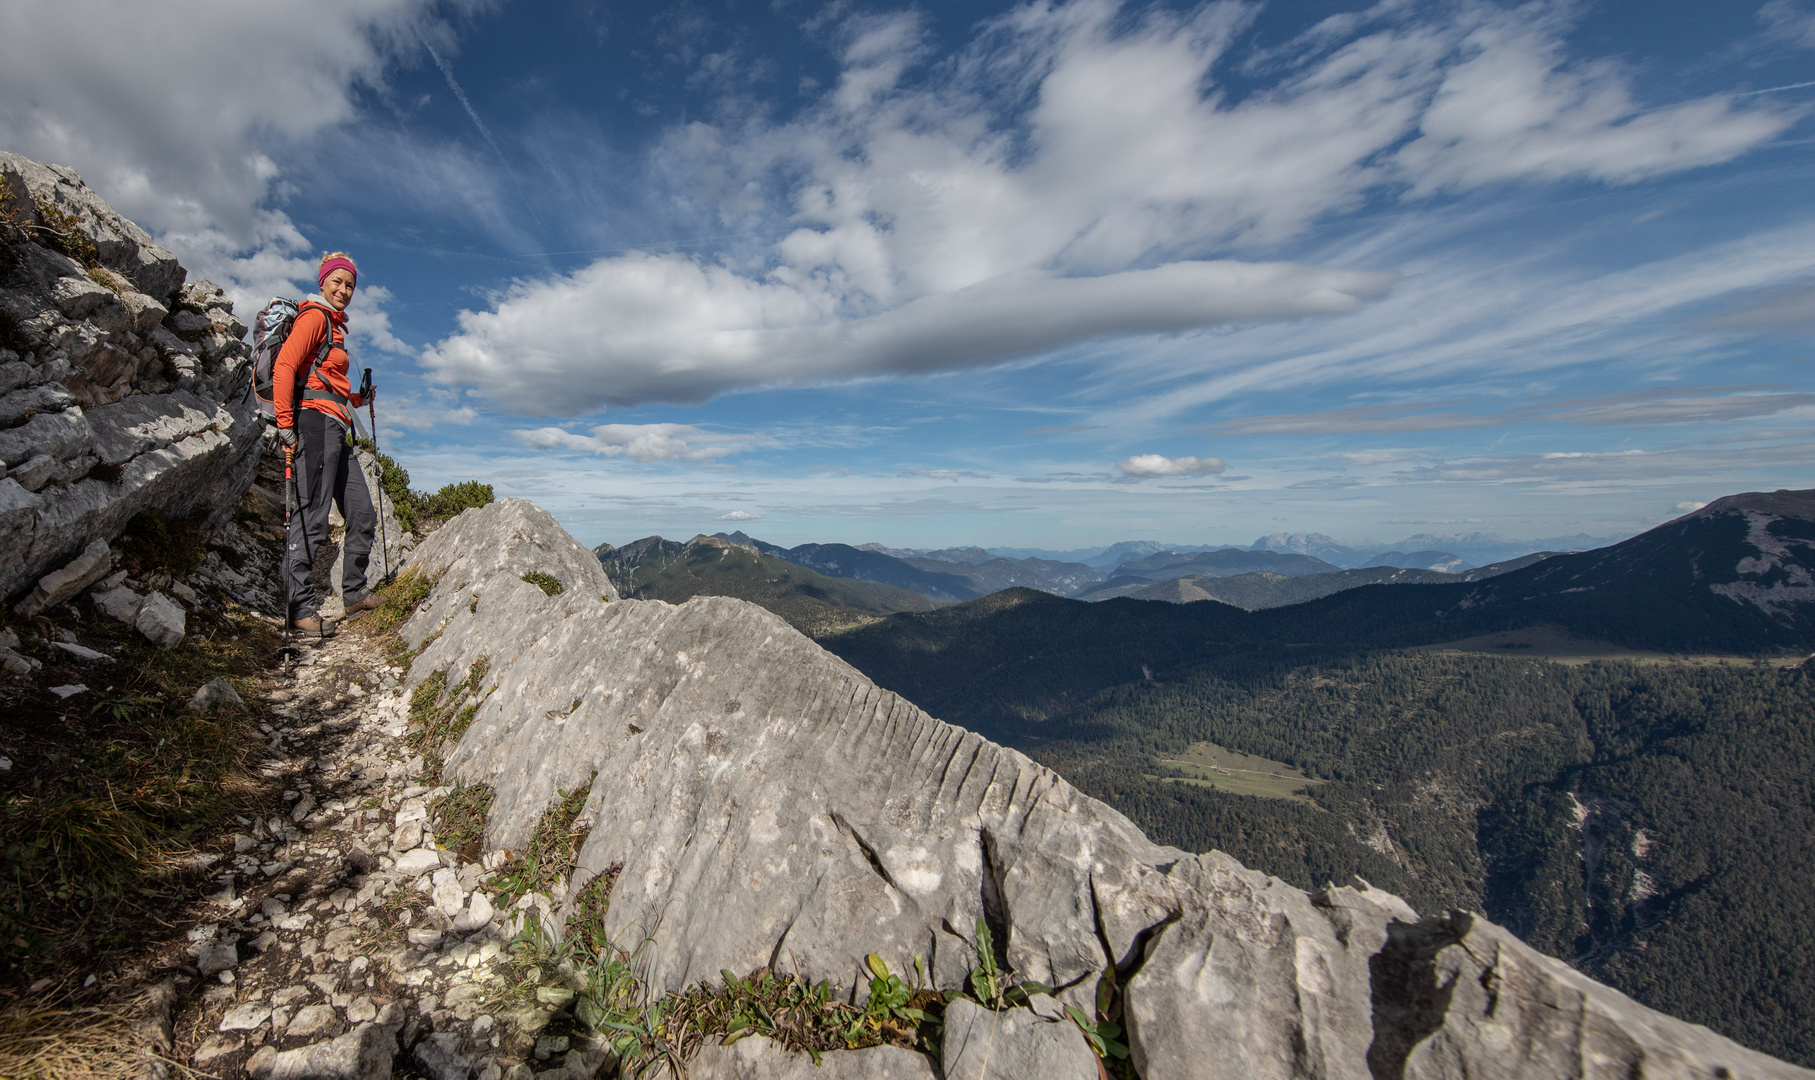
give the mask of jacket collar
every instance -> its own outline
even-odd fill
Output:
[[[344,326],[348,320],[345,312],[336,310],[320,295],[316,294],[305,298],[301,303],[317,305],[322,308],[328,315],[332,323],[336,325]]]

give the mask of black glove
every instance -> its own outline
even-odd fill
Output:
[[[286,450],[295,450],[297,443],[297,438],[294,428],[277,428],[277,434],[280,442]]]

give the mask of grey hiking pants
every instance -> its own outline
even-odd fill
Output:
[[[348,604],[363,598],[368,591],[367,570],[377,521],[374,506],[353,448],[347,445],[345,426],[315,409],[296,409],[298,453],[295,465],[298,506],[290,519],[285,563],[290,592],[288,618],[292,621],[317,614],[319,603],[311,577],[314,554],[330,537],[329,505],[338,504],[346,526],[343,548],[342,594]]]

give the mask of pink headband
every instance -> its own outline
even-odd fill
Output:
[[[318,287],[325,283],[326,278],[334,271],[338,269],[344,269],[353,275],[356,283],[357,275],[357,269],[350,260],[343,257],[335,257],[327,260],[322,264],[318,272]]]

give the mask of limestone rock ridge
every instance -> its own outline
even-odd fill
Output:
[[[401,634],[417,653],[409,679],[488,662],[473,721],[444,764],[448,781],[494,788],[485,848],[520,850],[546,808],[577,789],[589,790],[579,821],[589,830],[562,904],[600,873],[615,872],[606,929],[641,954],[652,989],[665,992],[765,965],[829,981],[855,996],[869,952],[901,972],[924,956],[939,987],[958,986],[975,962],[979,919],[1018,978],[1049,983],[1059,1001],[1090,1011],[1100,980],[1114,972],[1136,1069],[1147,1080],[1176,1078],[1811,1077],[1815,1075],[1648,1008],[1527,947],[1509,932],[1467,912],[1421,917],[1400,899],[1358,880],[1309,894],[1216,852],[1198,855],[1154,844],[1123,816],[1020,753],[938,720],[872,682],[764,610],[730,598],[699,598],[682,605],[617,599],[596,558],[531,502],[511,498],[456,517],[416,548],[408,567],[437,581]],[[783,1075],[718,1054],[711,1075]],[[523,575],[551,574],[563,587],[551,596]]]
[[[220,288],[204,281],[185,284],[187,273],[174,256],[89,189],[73,170],[0,151],[0,216],[7,224],[0,242],[0,597],[12,597],[95,542],[113,539],[137,512],[154,509],[172,518],[202,511],[216,525],[237,508],[257,466],[261,429],[250,395],[249,348],[242,339],[247,329]]]

